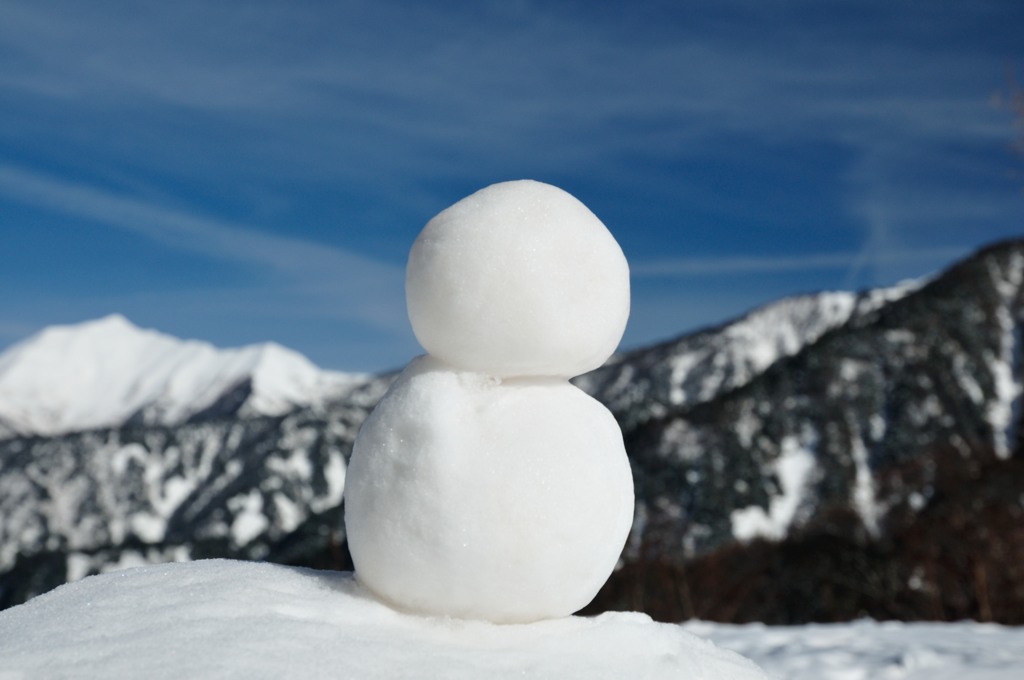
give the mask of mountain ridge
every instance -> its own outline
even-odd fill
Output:
[[[178,339],[156,331],[138,328],[124,317],[116,314],[83,323],[48,327],[0,353],[0,434],[53,436],[83,430],[117,426],[131,421],[155,425],[175,425],[211,415],[279,415],[292,409],[340,398],[346,391],[367,380],[369,376],[320,370],[300,354],[272,342],[232,349],[219,349],[203,341]]]
[[[754,379],[705,403],[672,405],[654,418],[636,419],[624,428],[637,488],[638,518],[624,557],[625,565],[598,599],[602,607],[641,607],[668,620],[688,616],[722,616],[723,606],[733,620],[800,621],[781,609],[814,610],[777,595],[786,587],[794,599],[806,601],[817,588],[838,604],[813,620],[842,616],[955,616],[1018,622],[1024,598],[1024,534],[1018,530],[1024,514],[1020,499],[1024,489],[1021,400],[1024,309],[1024,240],[997,243],[958,263],[913,292],[827,332],[796,354],[783,357]],[[744,602],[732,602],[730,572],[764,579],[766,594],[746,593]],[[657,594],[644,591],[636,580],[664,579]],[[1000,574],[1002,589],[993,592],[985,574]],[[687,597],[665,600],[665,592],[680,593]],[[798,577],[787,573],[799,563]],[[983,515],[972,525],[972,511]]]

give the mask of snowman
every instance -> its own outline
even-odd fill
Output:
[[[357,578],[367,590],[396,608],[426,615],[520,623],[569,615],[588,604],[613,570],[631,525],[634,504],[632,478],[620,431],[610,411],[570,383],[569,378],[600,366],[612,354],[622,336],[629,311],[629,267],[616,241],[596,216],[571,195],[551,185],[527,180],[494,184],[467,197],[435,216],[417,237],[409,257],[406,280],[407,308],[415,335],[428,354],[412,360],[362,426],[354,446],[345,488],[345,524]]]

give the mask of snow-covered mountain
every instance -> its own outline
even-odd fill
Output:
[[[667,620],[691,616],[788,622],[835,617],[986,618],[1024,624],[1024,582],[1024,428],[1021,424],[1024,356],[1024,240],[993,245],[928,281],[864,293],[824,293],[781,300],[727,324],[620,356],[576,382],[611,408],[622,426],[637,491],[636,520],[622,560],[596,607],[640,609]],[[0,356],[0,416],[12,431],[0,439],[0,608],[82,575],[128,564],[218,556],[337,568],[348,567],[340,497],[354,433],[394,376],[327,376],[278,347],[276,363],[252,348],[227,353],[132,328],[116,317],[76,328],[48,330]],[[45,391],[79,369],[61,403]],[[99,366],[91,378],[81,365]]]
[[[790,297],[757,309],[741,318],[718,327],[683,336],[658,345],[615,356],[602,367],[574,380],[577,385],[603,402],[628,427],[665,413],[669,408],[710,401],[722,393],[742,386],[780,359],[797,353],[829,331],[903,297],[922,285],[925,281],[909,281],[894,287],[872,290],[863,293],[827,292]]]
[[[988,247],[919,287],[852,314],[794,352],[786,353],[746,380],[705,400],[636,400],[618,409],[632,463],[638,499],[637,517],[622,567],[601,597],[603,606],[643,608],[667,619],[697,616],[784,622],[835,617],[972,617],[1024,623],[1024,597],[1006,597],[1006,591],[1024,593],[1024,504],[1024,427],[1021,407],[1024,388],[1024,240]],[[642,382],[644,354],[634,358],[635,382]],[[724,333],[707,336],[715,343]]]
[[[119,426],[131,421],[151,425],[176,425],[211,414],[244,416],[279,415],[301,406],[315,406],[340,397],[355,386],[366,381],[368,376],[322,371],[298,353],[271,342],[234,349],[219,349],[206,342],[178,339],[156,331],[140,329],[118,314],[76,325],[50,327],[0,353],[0,436],[27,435],[53,436],[78,431]]]

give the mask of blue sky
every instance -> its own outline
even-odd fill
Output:
[[[301,351],[323,367],[360,371],[398,367],[419,351],[405,317],[402,270],[412,240],[429,218],[454,201],[496,180],[532,178],[560,185],[586,203],[616,235],[632,265],[633,312],[623,346],[636,347],[725,320],[773,299],[802,292],[887,285],[933,272],[985,244],[1024,233],[1024,162],[1011,151],[1015,131],[1010,111],[995,104],[1013,68],[1024,78],[1024,3],[907,1],[534,2],[513,0],[462,2],[141,2],[5,0],[0,15],[0,349],[47,325],[122,313],[140,325],[229,347],[271,339]]]

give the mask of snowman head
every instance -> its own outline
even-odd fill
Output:
[[[629,268],[620,247],[601,221],[576,198],[556,187],[529,179],[493,184],[461,200],[431,219],[414,243],[407,266],[406,291],[409,316],[417,338],[428,353],[454,367],[500,376],[547,376],[570,377],[597,368],[614,352],[623,334],[629,311]]]

